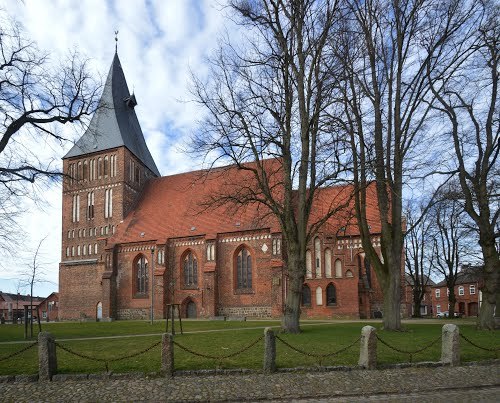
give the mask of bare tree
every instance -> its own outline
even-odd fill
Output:
[[[454,318],[455,303],[456,305],[455,285],[461,268],[467,259],[469,263],[474,253],[474,247],[477,242],[474,238],[474,232],[470,225],[467,224],[467,216],[459,199],[456,192],[449,188],[441,193],[439,199],[430,212],[432,227],[432,248],[431,267],[438,274],[444,276],[448,291],[449,311],[449,316]]]
[[[384,328],[394,330],[400,329],[401,274],[403,265],[404,230],[402,216],[403,189],[418,172],[427,166],[432,166],[434,155],[430,146],[429,130],[433,113],[432,106],[434,99],[425,73],[431,62],[432,50],[448,37],[454,36],[467,19],[470,11],[466,6],[460,7],[457,1],[367,0],[345,0],[344,28],[334,37],[337,63],[343,63],[343,74],[337,77],[339,87],[342,91],[345,110],[344,120],[335,122],[343,128],[350,139],[353,153],[356,215],[361,235],[363,248],[374,269],[384,294]],[[381,224],[381,255],[373,248],[367,214],[367,193],[372,180],[375,184]]]
[[[482,251],[485,268],[483,294],[478,326],[484,329],[495,329],[494,313],[496,305],[496,315],[500,316],[500,268],[499,251],[496,247],[496,242],[499,238],[498,223],[500,216],[500,170],[498,162],[498,155],[500,151],[500,120],[498,95],[500,56],[500,5],[496,1],[482,0],[477,3],[473,17],[463,29],[463,34],[458,39],[445,41],[432,51],[432,64],[437,67],[426,71],[433,95],[438,99],[436,106],[445,118],[445,130],[447,142],[452,141],[453,147],[447,159],[451,164],[450,171],[457,173],[465,204],[465,210],[474,222],[479,232],[479,243]]]
[[[100,86],[89,73],[86,61],[82,61],[76,53],[59,64],[51,63],[48,53],[41,51],[34,42],[26,39],[20,27],[12,18],[0,11],[0,186],[10,194],[17,196],[29,196],[33,190],[31,186],[38,178],[54,177],[61,174],[51,161],[43,161],[36,153],[40,150],[32,145],[45,143],[56,144],[69,139],[57,129],[60,125],[84,122],[95,111],[99,97]]]
[[[47,236],[40,240],[36,248],[33,253],[33,255],[29,261],[26,266],[26,270],[20,273],[21,284],[26,287],[29,287],[30,291],[30,310],[31,314],[29,318],[30,322],[30,337],[33,337],[33,294],[34,288],[37,284],[50,282],[45,277],[45,264],[42,258],[42,253],[41,248],[44,241],[46,240]]]
[[[230,2],[230,8],[245,33],[242,47],[228,39],[224,40],[215,56],[210,61],[210,75],[208,83],[194,78],[194,94],[197,100],[208,111],[208,118],[200,124],[201,132],[194,138],[193,148],[205,155],[211,164],[221,160],[232,163],[248,173],[248,182],[230,187],[234,192],[214,196],[210,202],[217,205],[230,203],[241,206],[256,203],[265,206],[278,220],[283,233],[288,285],[281,328],[289,332],[299,332],[300,302],[301,292],[306,269],[306,248],[313,235],[337,210],[345,206],[349,197],[344,192],[341,199],[329,201],[330,207],[319,216],[312,214],[313,202],[321,196],[320,188],[337,183],[344,177],[348,165],[347,148],[342,137],[331,131],[330,117],[336,97],[326,65],[330,59],[330,36],[338,18],[338,2],[334,0],[256,0],[235,0]]]
[[[431,265],[430,258],[432,243],[430,237],[430,229],[431,224],[428,215],[423,213],[424,207],[417,208],[409,204],[406,209],[405,217],[408,230],[405,235],[405,250],[406,272],[411,282],[412,292],[413,313],[412,316],[417,317],[421,317],[421,307],[427,288],[430,284]]]

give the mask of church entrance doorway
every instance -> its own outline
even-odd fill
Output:
[[[96,313],[97,321],[103,320],[102,319],[102,302],[98,302],[96,310],[97,311]]]
[[[196,318],[197,316],[196,308],[196,304],[192,301],[189,301],[186,306],[186,317],[189,318]]]

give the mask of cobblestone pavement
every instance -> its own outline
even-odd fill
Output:
[[[78,379],[68,380],[60,380],[47,383],[39,382],[8,382],[0,383],[0,401],[5,402],[71,402],[120,401],[264,401],[326,402],[395,401],[416,401],[422,402],[433,401],[497,401],[500,394],[500,363],[497,361],[489,364],[457,367],[416,367],[368,371],[364,370],[317,372],[283,372],[267,375],[258,373],[244,374],[208,375],[179,375],[171,379],[140,377],[136,375],[125,374],[121,376],[115,375],[108,379]]]

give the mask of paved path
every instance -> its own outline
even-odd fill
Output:
[[[283,372],[267,375],[258,373],[222,375],[180,375],[170,379],[160,378],[134,377],[126,374],[121,378],[55,381],[49,383],[35,382],[22,382],[0,383],[0,401],[5,402],[32,402],[43,401],[47,402],[134,401],[232,401],[274,401],[318,402],[402,401],[446,401],[495,402],[500,394],[500,362],[490,364],[452,368],[448,367],[413,367],[409,368],[366,371],[361,370],[322,372]]]

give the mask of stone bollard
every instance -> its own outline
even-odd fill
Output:
[[[263,369],[264,373],[271,373],[276,371],[276,339],[273,330],[270,328],[264,328],[264,358]]]
[[[174,356],[173,335],[169,333],[164,333],[162,336],[161,362],[161,371],[165,376],[169,377],[173,377],[174,367]]]
[[[361,333],[360,350],[360,354],[359,358],[358,365],[366,369],[375,369],[377,364],[377,346],[376,329],[371,326],[364,326]]]
[[[459,329],[457,325],[451,324],[445,324],[442,329],[442,343],[441,362],[445,364],[449,364],[451,366],[456,366],[460,365],[460,357],[459,334]]]
[[[38,345],[39,367],[39,381],[50,381],[52,377],[57,371],[57,362],[55,340],[51,333],[45,332],[40,332],[38,335]]]

